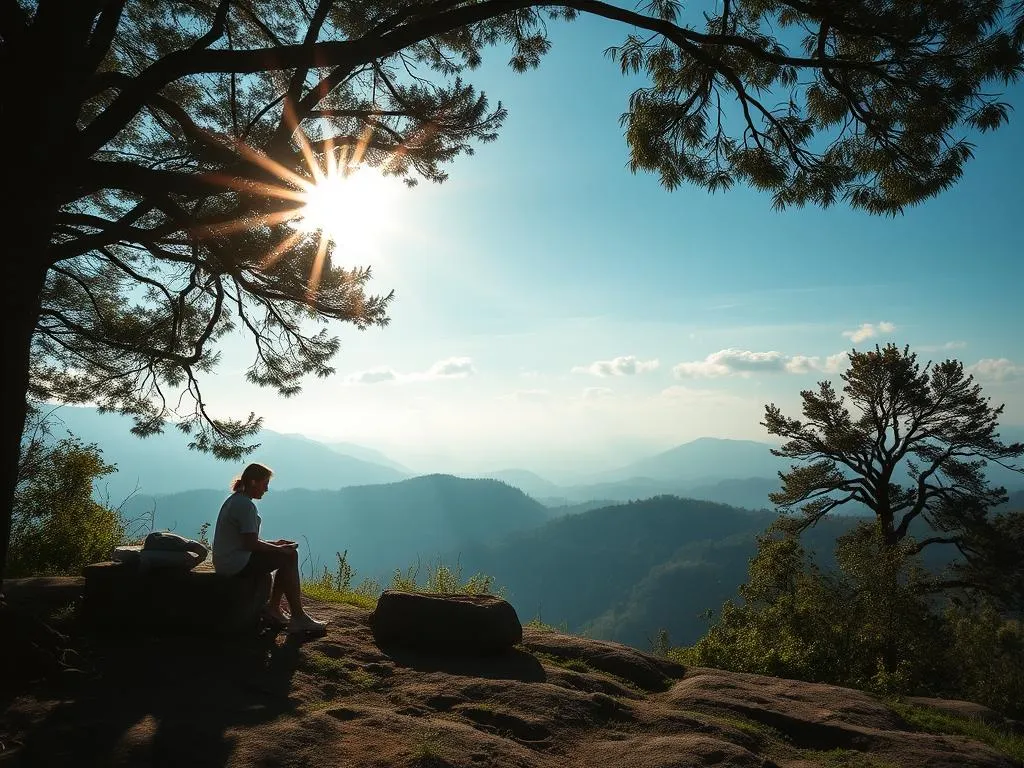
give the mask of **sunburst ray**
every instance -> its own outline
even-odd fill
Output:
[[[330,239],[326,233],[321,233],[319,239],[318,247],[310,275],[307,296],[307,301],[311,303],[315,300],[319,287],[322,276],[323,266],[326,259]]]

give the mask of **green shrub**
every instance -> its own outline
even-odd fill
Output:
[[[953,639],[951,654],[956,661],[957,678],[955,692],[959,697],[982,703],[1013,718],[1024,719],[1024,624],[1020,620],[1004,618],[989,602],[974,606],[955,606],[948,609],[946,616]]]
[[[860,525],[836,542],[837,572],[823,572],[816,567],[795,536],[780,524],[759,538],[759,551],[750,564],[747,583],[740,588],[742,603],[727,602],[706,634],[693,647],[671,649],[668,656],[683,663],[849,686],[885,695],[915,694],[963,698],[976,701],[1016,718],[1024,714],[1024,628],[1020,622],[1008,619],[989,604],[966,601],[945,609],[930,592],[931,579],[912,552],[913,541],[894,551],[881,545],[875,525]]]
[[[32,410],[19,462],[19,475],[12,512],[11,541],[5,576],[11,578],[26,576],[77,574],[89,563],[110,558],[114,547],[123,541],[125,525],[119,511],[93,500],[93,485],[96,480],[116,471],[116,467],[103,462],[101,450],[94,444],[87,445],[72,436],[53,442],[47,439],[49,435],[45,420]]]

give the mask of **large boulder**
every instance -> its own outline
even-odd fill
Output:
[[[462,594],[442,595],[386,590],[380,597],[369,620],[376,643],[381,646],[394,645],[440,653],[463,654],[490,654],[504,652],[522,641],[522,627],[514,608],[506,601],[495,596]]]
[[[243,631],[256,628],[262,607],[269,597],[271,582],[269,575],[251,578],[218,574],[210,568],[183,569],[170,567],[143,569],[139,563],[103,562],[87,566],[83,573],[85,580],[83,609],[85,617],[96,626],[116,631],[142,629],[162,631],[207,632],[217,633]]]

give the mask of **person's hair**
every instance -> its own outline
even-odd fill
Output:
[[[237,492],[242,491],[253,482],[261,481],[265,479],[269,479],[273,474],[272,470],[264,465],[257,463],[251,463],[243,470],[242,474],[236,477],[232,483],[232,491]]]

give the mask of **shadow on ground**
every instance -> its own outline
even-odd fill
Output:
[[[389,644],[381,647],[382,653],[397,665],[421,672],[441,672],[452,675],[491,679],[518,680],[524,682],[543,682],[547,679],[543,667],[536,657],[529,653],[515,649],[499,654],[472,656],[453,656],[420,651]]]
[[[236,744],[235,730],[248,729],[295,710],[289,695],[292,677],[298,664],[300,642],[283,635],[266,631],[246,637],[209,637],[112,634],[91,636],[87,670],[63,673],[52,689],[63,700],[43,712],[21,711],[28,722],[6,724],[11,730],[27,734],[23,742],[4,752],[4,766],[89,765],[86,755],[110,764],[225,766]]]

